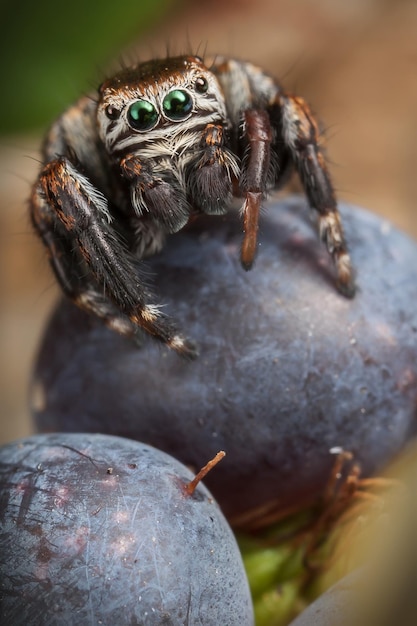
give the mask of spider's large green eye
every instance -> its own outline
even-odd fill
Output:
[[[164,114],[170,119],[174,121],[182,120],[188,117],[192,110],[193,106],[193,101],[191,96],[187,91],[174,89],[165,96],[162,105]]]
[[[154,127],[158,120],[158,113],[153,104],[145,100],[139,100],[132,103],[129,108],[127,115],[127,119],[129,124],[134,130],[145,131]]]

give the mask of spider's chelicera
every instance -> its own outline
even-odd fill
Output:
[[[320,233],[335,264],[338,286],[345,295],[353,296],[354,284],[352,270],[334,193],[320,144],[320,132],[308,106],[302,98],[286,94],[277,82],[252,64],[218,57],[208,63],[195,56],[181,56],[144,63],[122,71],[101,85],[97,98],[83,97],[63,114],[50,129],[44,147],[44,166],[33,189],[31,200],[32,221],[49,252],[50,261],[62,289],[77,305],[101,318],[108,326],[125,335],[134,336],[140,327],[181,354],[194,356],[195,348],[156,305],[138,275],[133,255],[142,258],[161,250],[167,234],[180,230],[196,214],[220,215],[226,212],[234,194],[242,197],[243,238],[241,260],[244,269],[250,269],[255,257],[260,206],[268,191],[280,186],[293,166],[298,172],[310,204],[317,211]]]

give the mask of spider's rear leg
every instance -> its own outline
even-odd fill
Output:
[[[242,210],[244,229],[244,237],[241,250],[241,262],[244,269],[249,270],[252,266],[255,258],[257,245],[257,236],[260,208],[271,174],[271,149],[272,133],[269,115],[264,109],[249,109],[244,112],[244,134],[248,144],[247,151],[244,157],[240,185],[245,198]]]
[[[78,171],[68,159],[62,157],[49,163],[41,173],[32,193],[31,204],[32,221],[48,251],[51,264],[57,279],[66,295],[80,307],[102,319],[108,326],[124,335],[133,336],[139,327],[183,355],[189,357],[195,356],[195,347],[178,333],[168,318],[161,313],[157,307],[148,303],[149,295],[138,274],[130,254],[112,227],[106,200],[94,187],[89,180]]]
[[[278,102],[281,110],[282,132],[285,144],[290,153],[299,174],[311,207],[318,211],[319,229],[320,235],[333,259],[336,268],[338,289],[346,296],[353,297],[355,292],[354,275],[332,184],[320,145],[320,135],[317,124],[306,102],[301,97],[278,95]]]

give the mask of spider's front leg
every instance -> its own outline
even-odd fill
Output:
[[[279,94],[277,97],[281,115],[282,134],[285,146],[289,151],[299,174],[311,207],[318,211],[319,229],[320,235],[333,259],[336,269],[338,287],[342,293],[348,297],[353,297],[355,288],[353,271],[333,188],[320,145],[320,133],[316,122],[306,102],[300,97]]]
[[[66,157],[60,157],[45,165],[34,187],[31,200],[31,214],[34,225],[48,250],[51,264],[57,278],[65,294],[80,307],[99,317],[111,328],[126,336],[133,336],[140,327],[184,356],[195,356],[195,349],[174,327],[168,318],[161,313],[157,307],[149,304],[149,294],[138,276],[133,260],[112,226],[106,199],[92,184]]]
[[[241,262],[244,269],[248,270],[252,267],[256,253],[259,216],[262,201],[272,175],[271,154],[272,131],[269,116],[265,110],[259,109],[248,109],[243,113],[244,134],[248,144],[243,162],[240,186],[245,198],[242,210],[244,229],[244,237],[241,252]]]

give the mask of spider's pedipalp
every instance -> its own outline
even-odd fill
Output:
[[[130,182],[130,194],[132,207],[139,218],[144,217],[153,222],[157,222],[166,233],[173,233],[183,228],[188,221],[190,213],[190,207],[179,181],[169,171],[163,172],[164,178],[154,173],[150,163],[134,154],[129,154],[121,160],[120,165],[122,176]]]
[[[232,198],[233,186],[233,180],[237,178],[240,170],[235,156],[226,145],[226,135],[225,130],[221,124],[215,124],[209,123],[205,128],[201,136],[196,153],[196,159],[191,161],[187,169],[187,185],[195,206],[205,213],[212,215],[221,215],[225,213]]]

